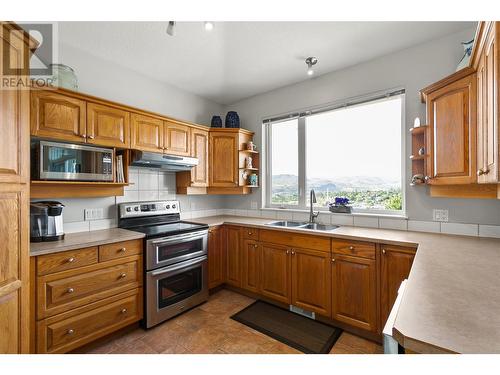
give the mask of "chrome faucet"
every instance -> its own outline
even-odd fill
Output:
[[[309,221],[310,223],[314,223],[315,219],[318,217],[319,213],[319,211],[314,212],[313,209],[313,204],[316,203],[317,203],[316,197],[314,189],[311,189],[310,194],[310,212]]]

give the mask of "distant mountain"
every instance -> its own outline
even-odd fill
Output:
[[[397,189],[401,187],[401,182],[398,180],[393,180],[379,177],[365,176],[348,176],[344,177],[338,177],[329,179],[321,178],[312,178],[307,180],[308,186],[318,192],[323,192],[371,190],[384,190]],[[286,174],[272,175],[273,191],[288,191],[295,190],[294,187],[297,186],[298,178],[296,175]]]

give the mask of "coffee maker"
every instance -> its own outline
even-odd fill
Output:
[[[30,203],[30,242],[55,241],[64,239],[63,220],[62,212],[64,206],[62,203],[55,201],[39,201]]]

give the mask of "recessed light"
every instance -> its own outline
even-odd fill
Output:
[[[309,57],[307,58],[306,58],[305,62],[308,68],[307,71],[307,75],[312,76],[314,73],[313,67],[316,63],[317,65],[318,59],[315,57]]]
[[[214,29],[214,23],[209,21],[205,21],[207,22],[204,22],[204,26],[206,31],[210,31]]]

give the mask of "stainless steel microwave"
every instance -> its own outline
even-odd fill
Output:
[[[32,141],[31,148],[31,173],[33,179],[44,180],[98,181],[113,181],[114,171],[114,162],[113,164],[114,153],[114,149],[75,144],[70,144],[40,140]]]

